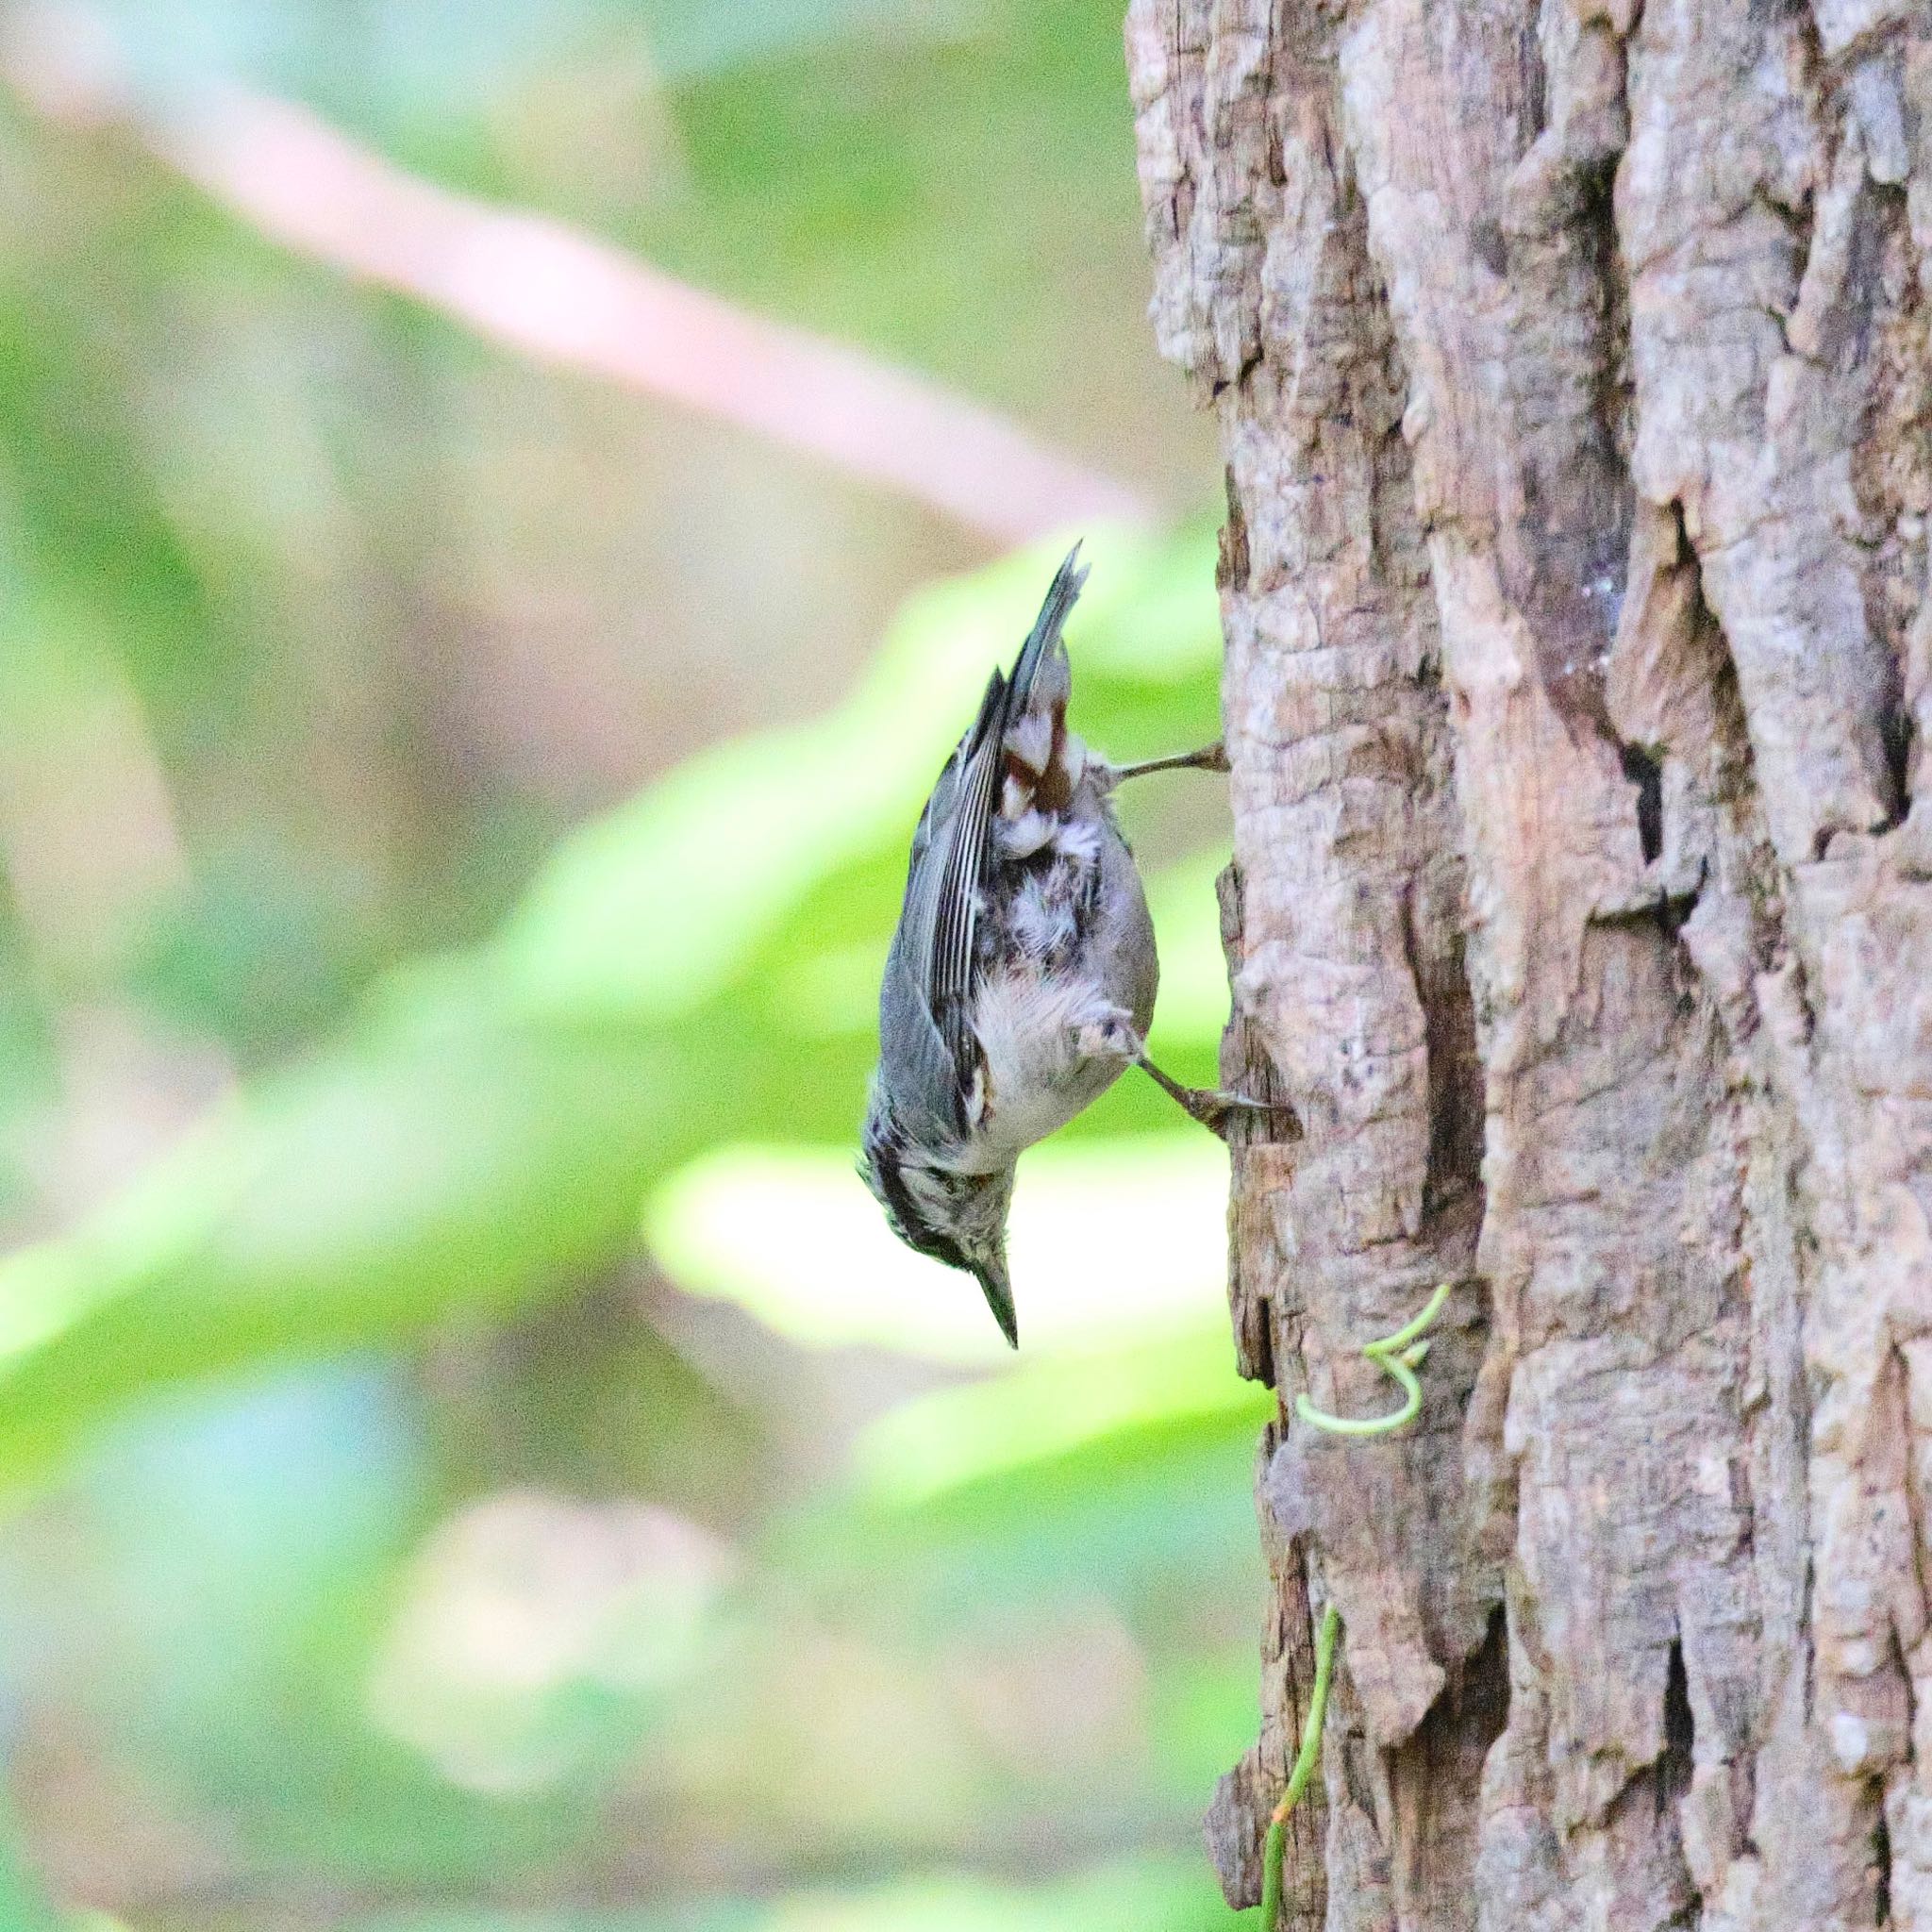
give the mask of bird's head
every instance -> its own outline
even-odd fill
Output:
[[[974,1275],[1008,1342],[1017,1348],[1017,1322],[1005,1252],[1005,1230],[1014,1176],[1011,1167],[990,1174],[964,1174],[932,1162],[893,1131],[889,1121],[875,1115],[867,1122],[859,1171],[885,1211],[891,1231],[916,1251]]]

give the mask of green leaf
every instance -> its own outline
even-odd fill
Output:
[[[467,957],[398,973],[377,989],[362,1024],[312,1062],[252,1086],[125,1196],[70,1237],[0,1262],[0,1460],[16,1474],[61,1447],[94,1416],[150,1384],[418,1331],[460,1307],[505,1308],[557,1289],[629,1241],[644,1193],[705,1150],[737,1138],[846,1142],[854,1131],[874,1045],[854,1016],[814,1032],[798,1022],[813,997],[833,1005],[884,952],[915,813],[987,672],[1024,632],[1056,554],[1038,552],[934,590],[909,606],[863,687],[819,724],[721,747],[564,846],[496,941]],[[1123,756],[1210,735],[1216,655],[1207,538],[1197,532],[1158,546],[1096,536],[1094,592],[1074,625],[1078,724]],[[1116,1124],[1169,1124],[1165,1102],[1148,1092],[1112,1103]]]
[[[689,1291],[738,1301],[780,1333],[812,1346],[873,1345],[983,1369],[1006,1369],[1013,1361],[971,1275],[937,1268],[894,1239],[868,1193],[853,1184],[851,1157],[842,1148],[731,1143],[688,1165],[654,1195],[645,1214],[648,1243],[675,1280]],[[1219,1378],[1227,1382],[1222,1251],[1228,1172],[1225,1152],[1210,1136],[1190,1126],[1183,1132],[1044,1146],[1028,1156],[1019,1177],[1008,1236],[1026,1362],[1052,1357],[1056,1374],[1099,1345],[1206,1325],[1220,1338]]]
[[[75,1919],[57,1913],[47,1901],[36,1878],[30,1873],[14,1830],[10,1810],[0,1807],[0,1926],[10,1932],[112,1932],[106,1919]]]

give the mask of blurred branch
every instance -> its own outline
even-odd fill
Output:
[[[33,111],[51,121],[124,126],[158,158],[260,233],[306,257],[422,301],[503,347],[690,407],[825,458],[858,478],[909,496],[1006,545],[1032,541],[1083,520],[1151,521],[1155,508],[1135,488],[1041,443],[1005,417],[928,379],[796,328],[751,314],[555,219],[488,206],[424,181],[357,143],[304,108],[230,88],[188,113],[165,118],[144,108],[123,83],[112,42],[97,17],[83,8],[44,6],[16,15],[0,64],[8,81]]]

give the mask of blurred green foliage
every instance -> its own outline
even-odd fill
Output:
[[[1058,546],[982,566],[954,535],[729,433],[536,370],[244,234],[116,131],[43,125],[0,95],[0,1729],[19,1825],[0,1834],[0,1925],[542,1932],[1223,1925],[1192,1821],[1254,1726],[1250,1464],[1262,1399],[1232,1376],[1218,1280],[1220,1159],[1145,1083],[1124,1083],[1023,1172],[1014,1248],[1028,1352],[1009,1363],[966,1283],[898,1250],[846,1165],[872,1052],[876,974],[917,808],[986,677],[1024,631]],[[224,78],[301,99],[444,183],[574,219],[717,291],[948,376],[1148,485],[1203,501],[1209,476],[1138,320],[1144,292],[1116,11],[1086,0],[405,6],[112,0],[101,15],[157,110],[191,117]],[[1095,572],[1074,627],[1077,725],[1121,758],[1173,750],[1213,735],[1218,661],[1210,536],[1200,522],[1165,535],[1085,531]],[[1163,945],[1162,1058],[1205,1080],[1225,1004],[1211,884],[1226,838],[1212,788],[1181,775],[1128,796]]]
[[[824,721],[738,741],[691,763],[629,808],[569,839],[494,941],[467,957],[409,967],[377,989],[340,1048],[246,1091],[90,1224],[0,1262],[0,1465],[20,1475],[105,1407],[149,1381],[224,1371],[254,1357],[360,1343],[422,1327],[464,1306],[508,1307],[613,1256],[650,1188],[707,1147],[733,1139],[850,1140],[873,1051],[871,1008],[858,990],[808,1010],[793,989],[826,958],[875,960],[897,910],[907,832],[985,673],[989,641],[1022,634],[1042,560],[1032,555],[932,593],[909,610],[864,687]],[[1208,579],[1204,543],[1190,540],[1136,559],[1108,541],[1094,546],[1104,590],[1082,615],[1081,722],[1109,744],[1146,744],[1155,718],[1211,720],[1212,633],[1200,599],[1174,601],[1167,587]],[[1137,1082],[1110,1114],[1164,1124],[1160,1096]]]

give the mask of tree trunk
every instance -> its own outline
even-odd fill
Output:
[[[1335,1601],[1345,1629],[1318,1809],[1291,1850],[1291,1925],[1505,1932],[1932,1927],[1932,1649],[1925,1582],[1932,1475],[1932,643],[1924,520],[1932,491],[1925,286],[1932,256],[1932,11],[1861,0],[1134,0],[1127,31],[1162,343],[1219,410],[1229,491],[1222,575],[1237,853],[1226,906],[1236,1005],[1228,1074],[1278,1084],[1306,1136],[1236,1150],[1232,1305],[1245,1371],[1355,1415],[1390,1407],[1391,1387],[1357,1352],[1455,1280],[1414,1429],[1370,1441],[1273,1429],[1258,1483],[1274,1591],[1259,1743],[1223,1786],[1208,1833],[1232,1899],[1258,1897],[1260,1828],[1284,1779],[1310,1670],[1309,1602]]]

